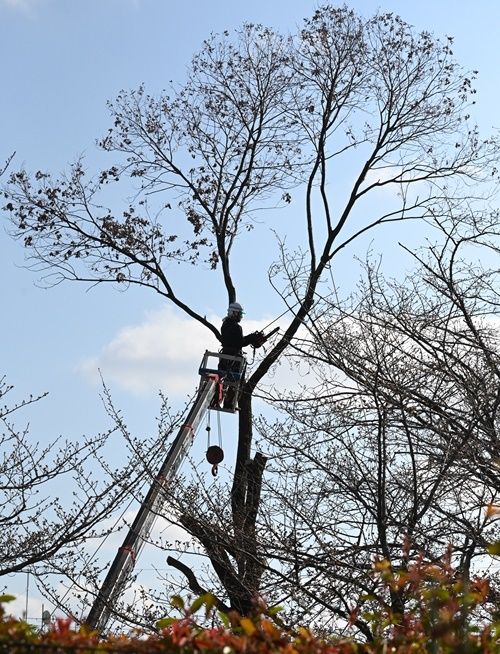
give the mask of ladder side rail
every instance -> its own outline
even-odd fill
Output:
[[[193,442],[195,433],[211,403],[217,386],[217,379],[206,377],[201,387],[194,404],[171,446],[163,463],[139,509],[135,519],[115,557],[113,562],[88,614],[86,624],[91,628],[101,632],[105,629],[113,607],[127,582],[130,578],[140,551],[150,535],[156,518],[164,504],[167,485],[175,475]]]
[[[139,512],[131,528],[134,532],[140,535],[149,536],[150,531],[146,534],[143,529],[143,525],[147,523],[148,515],[152,515],[154,521],[164,504],[164,497],[168,482],[174,477],[192,445],[195,434],[203,419],[211,403],[216,387],[216,379],[206,379],[196,399],[196,403],[192,408],[171,447],[164,462],[143,502],[145,510]],[[136,551],[136,556],[140,552]]]

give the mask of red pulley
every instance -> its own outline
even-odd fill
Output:
[[[224,453],[221,447],[215,445],[208,447],[206,454],[206,458],[209,463],[213,465],[219,464],[224,458]]]

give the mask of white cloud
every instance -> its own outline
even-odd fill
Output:
[[[40,0],[0,0],[0,4],[2,4],[13,10],[21,12],[27,15],[31,15],[36,5],[38,5]]]
[[[196,384],[197,368],[205,349],[218,349],[218,342],[211,333],[196,321],[178,316],[169,307],[159,311],[150,313],[141,324],[125,327],[95,356],[86,359],[79,364],[78,370],[94,381],[98,381],[100,369],[106,382],[138,395],[157,391],[161,389],[168,392],[169,397],[186,395],[191,392]],[[211,318],[217,325],[218,319]]]
[[[161,510],[161,514],[156,516],[145,546],[151,552],[155,549],[149,544],[168,541],[171,542],[179,541],[183,542],[192,541],[192,539],[188,533],[178,522],[173,512],[169,510],[168,506],[164,506]],[[139,505],[134,509],[127,510],[121,517],[118,526],[115,518],[111,518],[103,523],[103,528],[110,527],[112,530],[103,543],[99,545],[99,550],[104,553],[106,557],[110,558],[110,554],[116,553],[121,545],[126,534],[136,517],[139,510]],[[161,555],[164,559],[164,550]]]
[[[196,321],[175,313],[170,307],[150,313],[141,324],[124,327],[100,353],[84,360],[77,366],[77,370],[93,382],[99,383],[99,369],[106,382],[136,395],[154,393],[161,389],[171,398],[182,398],[193,392],[198,382],[198,368],[205,350],[218,352],[220,345],[216,338],[209,331]],[[245,334],[261,328],[269,321],[245,321],[243,327]],[[219,327],[221,321],[220,317],[210,315],[209,320]]]
[[[39,597],[34,596],[30,593],[27,598],[21,589],[12,591],[9,588],[9,593],[17,598],[11,602],[7,603],[4,607],[8,615],[23,619],[26,618],[26,605],[28,609],[27,618],[30,623],[33,624],[41,625],[42,610],[53,607],[44,604]],[[25,576],[20,578],[25,581]]]
[[[383,191],[386,195],[390,195],[395,197],[400,193],[403,187],[407,194],[409,191],[407,183],[419,177],[420,173],[416,170],[405,170],[400,166],[394,165],[369,170],[363,182],[363,189],[374,184],[380,184],[379,191]],[[420,189],[425,182],[421,181],[412,181],[412,198],[418,194],[418,189]],[[398,179],[400,175],[402,179]]]

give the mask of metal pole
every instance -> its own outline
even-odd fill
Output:
[[[165,501],[165,492],[169,483],[176,473],[193,441],[195,433],[210,405],[217,387],[218,379],[208,376],[204,381],[184,424],[180,429],[170,448],[166,458],[151,486],[122,545],[119,549],[87,617],[86,624],[91,628],[100,632],[104,631],[116,601],[131,577],[135,562],[144,544],[151,532],[155,519],[162,509]]]
[[[25,609],[24,613],[26,622],[28,619],[28,603],[29,583],[29,576],[30,574],[28,570],[27,572],[26,592],[25,603]]]

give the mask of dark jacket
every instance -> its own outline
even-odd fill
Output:
[[[242,354],[242,348],[253,343],[255,339],[255,334],[253,333],[243,337],[243,331],[241,325],[235,320],[227,316],[222,323],[221,331],[222,353],[228,354],[234,356],[238,356]]]

